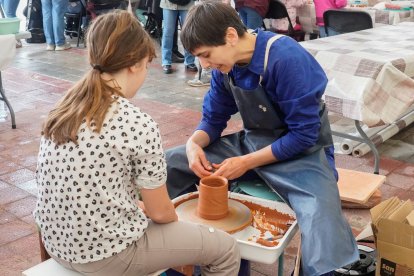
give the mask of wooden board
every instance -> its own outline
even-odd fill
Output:
[[[380,190],[378,188],[369,198],[367,202],[363,203],[349,202],[350,201],[341,200],[341,204],[342,208],[351,209],[370,209],[380,203],[382,199],[382,194]]]
[[[378,189],[380,185],[384,183],[386,178],[386,176],[369,173],[351,170],[343,169],[338,168],[339,179],[338,184],[339,192],[341,200],[363,204],[367,202],[373,193]]]

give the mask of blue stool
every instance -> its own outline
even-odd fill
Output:
[[[231,191],[233,192],[250,195],[251,196],[274,201],[284,202],[284,200],[276,193],[265,183],[260,179],[258,180],[246,181],[236,182],[232,184]],[[284,262],[283,257],[284,253],[282,252],[278,259],[278,275],[283,276],[283,270]]]

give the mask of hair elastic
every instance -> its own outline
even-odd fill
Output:
[[[102,73],[103,73],[103,71],[102,67],[98,64],[94,64],[93,66],[92,64],[93,69],[97,70]]]

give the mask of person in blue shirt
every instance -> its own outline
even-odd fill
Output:
[[[170,197],[174,198],[193,189],[199,178],[211,175],[221,175],[233,181],[255,178],[260,178],[283,198],[295,212],[301,232],[302,263],[301,270],[305,276],[332,274],[333,270],[354,262],[360,257],[351,229],[342,214],[337,183],[338,176],[335,166],[331,133],[326,109],[321,99],[327,83],[326,75],[315,59],[292,38],[257,29],[250,33],[241,22],[236,12],[228,5],[208,2],[197,5],[190,10],[181,32],[181,40],[184,48],[199,58],[202,67],[214,68],[210,88],[204,99],[201,122],[185,145],[167,151],[167,186]],[[231,116],[239,111],[244,129],[229,135],[221,136]]]

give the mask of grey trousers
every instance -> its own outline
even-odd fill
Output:
[[[236,240],[225,232],[205,226],[182,222],[175,222],[167,224],[158,224],[150,222],[145,234],[137,241],[117,255],[94,262],[83,264],[70,263],[51,255],[58,263],[67,268],[78,272],[84,275],[115,276],[126,275],[131,275],[136,276],[147,275],[163,269],[185,265],[200,265],[201,269],[202,275],[217,275],[229,276],[238,274],[240,263],[240,254]]]

